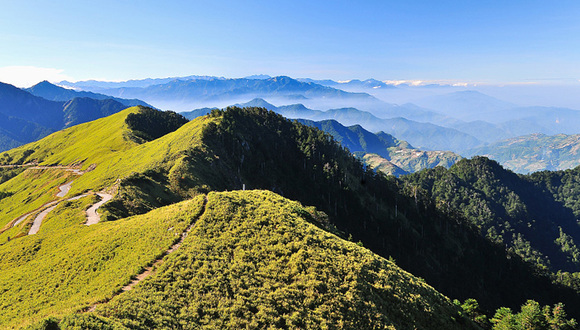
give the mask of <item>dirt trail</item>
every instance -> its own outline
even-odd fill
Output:
[[[46,208],[40,212],[35,218],[32,226],[29,231],[28,235],[32,235],[37,233],[40,229],[41,224],[45,217],[59,205],[63,201],[53,201],[42,206],[41,208]],[[77,200],[84,197],[89,196],[86,194],[82,194],[65,200],[70,201]],[[13,226],[17,225],[20,221],[24,220],[27,216],[31,214],[31,212],[18,220]]]
[[[96,194],[102,198],[102,200],[101,201],[91,206],[86,212],[87,217],[87,221],[85,224],[86,226],[98,223],[100,220],[100,215],[96,212],[99,207],[113,198],[114,197],[110,194],[104,193],[98,193]]]
[[[86,170],[81,170],[77,168],[69,166],[55,165],[44,165],[40,166],[36,164],[34,164],[28,163],[30,164],[16,165],[0,165],[0,168],[17,168],[24,167],[28,170],[32,170],[55,169],[63,169],[63,170],[71,172],[77,175],[82,175],[87,172],[95,168],[90,167]]]
[[[11,228],[19,224],[20,223],[34,212],[30,212],[26,214],[17,219],[10,227]]]
[[[131,290],[134,286],[140,282],[153,273],[153,269],[155,269],[163,263],[163,258],[178,249],[181,245],[195,224],[195,223],[190,224],[182,234],[179,241],[173,245],[159,258],[150,266],[146,268],[142,273],[137,275],[135,279],[121,289],[123,292]]]
[[[111,299],[118,295],[130,290],[136,285],[151,275],[153,275],[158,267],[163,264],[166,256],[175,251],[180,247],[185,239],[189,233],[193,228],[198,220],[205,212],[205,208],[207,204],[207,195],[206,197],[202,209],[199,216],[190,224],[182,234],[179,240],[163,253],[160,257],[155,260],[151,266],[145,268],[141,273],[137,274],[135,278],[129,283],[122,288],[118,293],[114,294]],[[96,307],[101,304],[110,301],[109,300],[95,304],[87,308],[86,312],[91,312],[95,311]]]
[[[38,213],[33,222],[33,224],[28,233],[28,235],[32,235],[37,233],[39,231],[41,224],[44,219],[51,211],[55,209],[58,204],[63,201],[53,201],[43,205],[40,209],[44,209],[39,213]],[[69,191],[71,187],[73,181],[72,181],[58,187],[59,191],[60,192],[55,195],[60,198],[64,197]],[[23,216],[12,225],[14,226],[19,223],[27,217],[30,213],[24,216]]]
[[[12,224],[8,228],[14,227],[39,210],[41,210],[34,218],[32,226],[27,235],[32,235],[38,233],[43,220],[55,207],[63,201],[61,200],[57,200],[45,204],[36,210],[23,215],[12,221]],[[91,170],[84,171],[68,166],[62,166],[58,165],[50,166],[39,166],[36,164],[25,164],[23,165],[0,165],[0,168],[26,167],[33,170],[38,169],[62,169],[73,173],[77,175],[82,175],[86,172]],[[87,212],[87,225],[98,223],[100,218],[96,211],[101,206],[112,198],[112,195],[104,193],[97,193],[102,199],[101,201],[93,205]],[[71,181],[58,187],[59,191],[55,196],[61,198],[66,196],[70,190],[74,181]],[[86,194],[81,194],[66,200],[68,201],[76,200],[89,195]]]
[[[56,196],[58,197],[62,197],[66,196],[66,194],[70,191],[73,181],[70,182],[65,184],[58,187],[60,191]]]
[[[37,233],[39,231],[41,224],[44,219],[59,203],[59,201],[54,201],[47,204],[43,205],[43,207],[48,206],[36,216],[33,222],[33,224],[29,231],[28,235],[32,235]]]

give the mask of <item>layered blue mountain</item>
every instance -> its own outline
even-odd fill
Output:
[[[290,77],[281,76],[265,79],[256,79],[252,78],[226,79],[219,78],[182,80],[178,79],[162,84],[151,85],[146,87],[126,87],[103,89],[99,89],[99,92],[116,97],[141,99],[160,108],[178,110],[185,110],[205,105],[212,106],[223,106],[231,104],[239,100],[246,100],[256,97],[277,98],[283,100],[309,100],[313,103],[317,100],[323,100],[328,103],[335,101],[345,103],[365,103],[371,106],[381,106],[383,102],[366,93],[351,93],[318,84],[301,82]]]
[[[35,96],[10,84],[0,83],[0,113],[6,116],[27,120],[51,129],[60,129],[63,125],[62,113],[63,103],[59,102],[50,101],[40,97]]]
[[[493,142],[525,135],[538,134],[554,135],[559,134],[578,134],[580,125],[580,111],[568,108],[532,106],[522,107],[487,95],[476,91],[461,91],[447,94],[433,96],[414,101],[414,103],[450,117],[457,118],[456,122],[439,123],[440,125],[453,128],[472,135],[485,142]]]
[[[84,91],[78,91],[71,89],[61,87],[53,84],[47,81],[43,81],[25,90],[34,95],[52,101],[69,101],[75,98],[81,97],[99,100],[111,99],[120,103],[128,107],[141,105],[143,106],[152,107],[143,101],[136,99],[127,99],[117,98],[102,94]]]
[[[476,91],[467,90],[469,91],[461,91],[440,95],[431,96],[413,101],[413,103],[426,108],[433,109],[439,112],[464,121],[469,121],[482,120],[491,122],[494,121],[504,121],[499,118],[491,115],[496,115],[502,113],[508,113],[506,110],[517,107],[515,104],[509,103]]]
[[[96,99],[85,97],[76,97],[66,101],[52,101],[35,95],[9,84],[0,83],[0,151],[8,150],[23,144],[35,141],[61,129],[107,116],[127,108],[127,106],[113,99]]]
[[[154,85],[166,84],[176,80],[184,81],[193,80],[203,80],[226,79],[222,77],[190,75],[192,76],[160,78],[155,78],[137,79],[119,82],[104,81],[90,80],[74,82],[64,81],[59,82],[58,85],[65,86],[70,88],[96,92],[102,90],[116,88],[127,87],[142,88]]]
[[[371,132],[384,132],[404,140],[421,149],[430,150],[448,150],[458,153],[483,144],[478,139],[468,134],[455,129],[406,119],[402,117],[386,118],[380,118],[367,111],[362,111],[355,108],[348,108],[332,109],[324,111],[310,109],[302,104],[296,104],[284,106],[276,106],[262,99],[256,98],[249,102],[236,105],[244,107],[262,107],[280,114],[288,118],[297,119],[306,119],[316,121],[332,119],[337,121],[346,126],[359,125]],[[196,111],[181,113],[190,119],[192,114],[204,114],[203,112]]]
[[[389,134],[382,132],[375,134],[366,130],[359,125],[355,125],[347,127],[334,120],[313,121],[311,120],[299,119],[298,122],[306,125],[315,127],[328,133],[343,146],[347,148],[352,152],[374,153],[386,158],[391,156],[388,149],[394,147],[398,147],[413,148],[410,144],[405,141],[401,141]]]
[[[374,79],[369,79],[363,80],[355,79],[343,82],[339,82],[331,80],[315,80],[307,78],[302,78],[304,79],[299,79],[300,81],[321,84],[321,85],[333,87],[343,89],[341,88],[362,89],[378,89],[380,88],[385,89],[389,89],[398,88],[394,85],[385,83],[381,81]]]
[[[155,79],[134,80],[123,82],[107,82],[89,81],[74,83],[61,82],[62,85],[103,93],[116,97],[141,98],[161,108],[181,111],[195,109],[185,115],[191,118],[207,113],[213,108],[221,108],[234,104],[263,107],[280,113],[289,118],[302,118],[316,121],[334,119],[347,126],[358,124],[372,132],[384,131],[425,150],[449,150],[460,153],[498,141],[537,133],[549,135],[580,133],[580,111],[553,107],[522,107],[482,93],[475,90],[456,90],[466,88],[447,85],[418,86],[400,85],[395,86],[375,79],[342,81],[305,79],[294,79],[287,77],[273,77],[261,74],[238,79],[206,76],[191,76]],[[277,107],[262,99],[278,104],[291,104]],[[389,103],[398,100],[400,104]],[[404,103],[411,99],[414,103]],[[257,99],[244,103],[253,98]]]

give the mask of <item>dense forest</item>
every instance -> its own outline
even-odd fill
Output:
[[[164,135],[174,131],[189,121],[186,118],[179,114],[172,111],[159,111],[155,109],[147,107],[142,107],[140,112],[129,114],[125,120],[129,128],[137,139],[141,139],[145,141],[150,141],[158,138]]]
[[[442,210],[460,210],[465,220],[491,241],[507,247],[509,251],[536,265],[541,269],[551,270],[580,271],[580,263],[578,249],[574,243],[574,237],[578,240],[580,236],[580,228],[577,221],[578,215],[575,196],[580,187],[575,170],[563,172],[543,172],[528,176],[521,176],[503,168],[496,162],[483,157],[476,157],[470,160],[463,160],[448,170],[441,168],[425,171],[404,177],[404,182],[416,188],[419,194],[426,194]]]

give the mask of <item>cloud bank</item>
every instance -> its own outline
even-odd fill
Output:
[[[64,80],[73,80],[73,78],[64,74],[62,69],[37,67],[33,66],[7,66],[5,67],[0,67],[0,81],[14,85],[18,87],[29,87],[41,81],[46,80],[52,82],[58,82]]]

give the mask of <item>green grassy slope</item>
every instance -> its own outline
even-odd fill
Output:
[[[37,234],[14,240],[0,246],[0,311],[0,328],[15,327],[28,324],[50,315],[62,315],[82,310],[97,302],[109,299],[145,267],[161,255],[177,240],[188,225],[194,221],[203,208],[205,198],[201,196],[196,199],[153,211],[148,214],[113,222],[106,222],[88,226],[78,224],[79,214],[83,212],[88,201],[81,201],[55,211],[52,219],[47,219],[49,226],[43,229]],[[69,217],[76,218],[76,223],[61,223],[61,221],[69,221]]]
[[[129,133],[123,120],[128,114],[137,112],[140,108],[134,107],[125,110],[108,117],[79,125],[54,133],[43,139],[6,152],[10,156],[0,160],[4,163],[13,164],[25,161],[29,162],[34,161],[46,165],[56,164],[67,165],[84,161],[83,167],[85,169],[92,163],[99,163],[104,159],[110,157],[112,153],[127,150],[137,145],[124,137]],[[21,160],[25,154],[27,156]]]
[[[213,176],[204,176],[204,181],[213,189],[223,190],[240,189],[244,183],[247,188],[268,189],[305,204],[315,206],[329,215],[329,221],[347,236],[351,235],[374,252],[385,257],[393,256],[403,268],[426,279],[428,283],[452,298],[462,299],[476,298],[486,310],[494,310],[501,306],[517,308],[528,299],[535,299],[545,305],[562,301],[569,305],[578,303],[580,297],[573,290],[552,285],[549,276],[537,276],[532,267],[509,254],[504,247],[488,240],[453,208],[442,208],[416,185],[393,178],[386,178],[368,169],[335,143],[330,136],[318,130],[288,121],[276,114],[260,109],[233,109],[213,114],[222,118],[218,125],[208,125],[203,139],[209,153],[195,164],[203,162]],[[190,172],[184,171],[185,183]]]
[[[74,179],[72,187],[67,196],[71,197],[86,191],[98,191],[112,188],[117,183],[133,174],[161,168],[166,172],[183,156],[182,152],[200,145],[200,131],[208,118],[201,118],[187,124],[183,130],[171,133],[153,141],[140,144],[136,142],[125,122],[126,116],[140,112],[140,108],[136,107],[127,109],[114,115],[57,132],[41,140],[3,153],[0,157],[0,164],[20,164],[34,162],[42,166],[58,165],[71,166],[88,171],[82,175],[75,175],[63,169],[34,170],[30,169],[6,182],[0,184],[0,191],[12,192],[13,195],[0,200],[0,229],[8,230],[7,225],[18,217],[36,209],[48,202],[58,199],[56,195],[59,186]],[[26,221],[18,228],[12,228],[12,232],[0,232],[0,243],[11,237],[27,232]],[[178,201],[174,198],[172,202]]]
[[[0,191],[10,192],[11,195],[0,200],[0,245],[11,238],[19,237],[27,234],[33,220],[34,213],[18,224],[15,223],[21,216],[38,210],[43,205],[54,200],[60,200],[55,196],[58,192],[58,186],[75,179],[77,176],[68,171],[57,169],[29,169],[0,185]]]
[[[155,273],[134,288],[97,307],[95,314],[107,317],[99,319],[103,325],[122,325],[132,329],[257,328],[304,328],[317,329],[340,328],[404,328],[459,329],[474,328],[473,324],[458,315],[458,307],[423,281],[402,270],[394,264],[351,242],[345,241],[307,222],[312,219],[313,210],[268,191],[236,191],[209,194],[205,210],[179,249],[169,255]],[[81,323],[88,319],[97,320],[97,316],[73,316],[66,317],[62,324]]]

